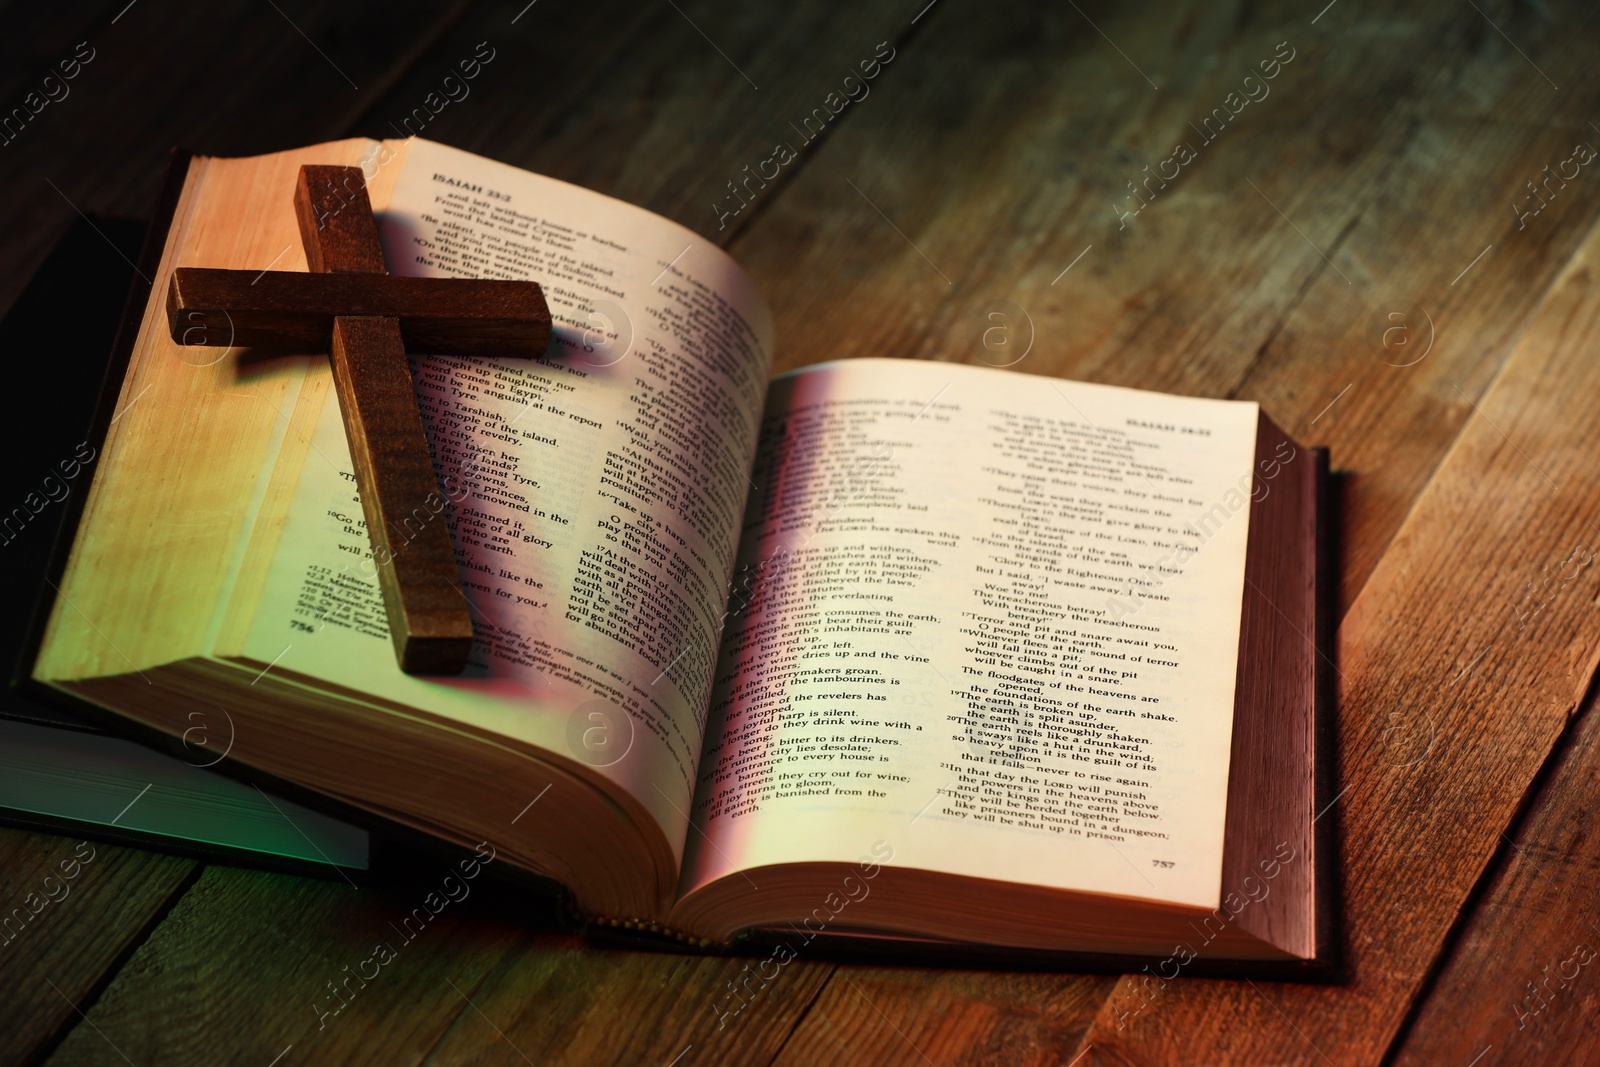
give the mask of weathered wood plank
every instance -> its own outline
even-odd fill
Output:
[[[500,15],[467,19],[405,83],[363,118],[356,133],[390,137],[411,132],[615,196],[674,219],[715,242],[725,243],[800,170],[807,149],[792,125],[824,105],[830,92],[843,101],[847,74],[862,80],[861,63],[870,61],[877,76],[852,92],[866,95],[831,119],[819,144],[876,102],[880,88],[894,79],[899,59],[877,62],[880,46],[892,53],[916,12],[883,0],[846,6],[816,2],[788,4],[778,11],[709,0],[643,9],[629,7],[578,15],[560,7],[533,6],[513,30]],[[468,55],[480,39],[515,61],[495,60],[478,80],[476,93],[446,107],[426,125],[404,119],[438,82],[426,72],[448,73],[451,58]],[[520,57],[534,35],[582,41],[593,61],[574,68],[565,80]],[[765,168],[776,179],[761,180],[759,164],[786,138],[801,152],[794,162]],[[742,211],[730,185],[749,181],[743,199],[756,201]]]
[[[1481,402],[1458,398],[1472,416],[1343,622],[1339,637],[1341,692],[1339,724],[1344,912],[1350,981],[1344,987],[1255,987],[1245,982],[1123,980],[1086,1038],[1097,1050],[1086,1062],[1156,1063],[1181,1059],[1297,1062],[1319,1056],[1332,1063],[1372,1063],[1381,1058],[1417,993],[1459,908],[1489,862],[1532,779],[1583,698],[1600,657],[1600,571],[1577,564],[1573,550],[1595,541],[1600,502],[1590,471],[1600,432],[1592,398],[1600,388],[1600,365],[1591,356],[1600,325],[1600,233],[1596,228],[1543,302],[1523,339]],[[1527,589],[1555,571],[1572,574],[1566,582]]]
[[[1116,980],[1109,977],[1066,977],[1049,974],[968,972],[954,974],[906,969],[866,968],[840,966],[776,1062],[796,1066],[820,1063],[1026,1065],[1065,1063],[1062,1051],[1075,1045]]]
[[[0,178],[0,310],[8,306],[77,211],[138,217],[148,214],[163,174],[166,153],[176,144],[213,155],[251,154],[338,137],[390,84],[400,67],[462,14],[465,0],[442,6],[408,0],[403,4],[381,3],[329,6],[303,3],[208,5],[203,18],[180,6],[149,3],[102,5],[111,14],[128,7],[113,24],[109,16],[79,22],[71,41],[87,40],[95,55],[72,82],[68,96],[38,113],[14,142],[3,147],[7,162]]]
[[[347,884],[211,866],[105,988],[85,1024],[73,1028],[50,1061],[54,1063],[168,1063],[271,1062],[292,1045],[295,1063],[416,1063],[466,1004],[450,985],[471,989],[526,933],[515,924],[497,921],[481,907],[485,880],[445,883],[451,871],[441,864],[436,870],[417,870],[414,883],[381,893]]]
[[[758,961],[604,950],[573,942],[542,939],[525,943],[516,958],[509,958],[475,991],[464,988],[475,1010],[460,1015],[427,1060],[428,1064],[515,1061],[505,1046],[512,1045],[533,1063],[548,1065],[711,1063],[760,1064],[771,1062],[834,968],[801,960],[788,963],[776,979],[744,1003],[733,993]]]
[[[732,1062],[768,1062],[832,968],[799,962],[784,970],[785,996],[760,999],[719,1025],[717,991],[740,977],[749,961],[594,949],[572,938],[526,930],[526,900],[486,881],[446,883],[447,868],[418,870],[408,884],[383,890],[220,867],[210,867],[104,990],[88,1016],[94,1025],[73,1028],[50,1062],[198,1063],[270,1060],[290,1048],[297,1061],[390,1064],[514,1059],[515,1051],[540,1064],[668,1062],[692,1043]]]
[[[9,829],[0,829],[0,1000],[7,1022],[0,1030],[0,1062],[31,1062],[62,1032],[79,1023],[78,1009],[91,1010],[91,1000],[107,966],[142,937],[148,925],[168,906],[197,866],[194,862],[116,846]]]
[[[615,0],[579,5],[526,4],[507,5],[477,4],[421,53],[400,66],[392,85],[340,131],[341,135],[380,138],[425,137],[522,167],[527,153],[546,143],[578,104],[619,78],[618,57],[635,47],[638,40],[672,11]]]
[[[1504,837],[1503,861],[1466,924],[1457,945],[1399,1049],[1395,1067],[1467,1062],[1489,1050],[1482,1063],[1499,1065],[1590,1062],[1600,1051],[1600,974],[1600,913],[1594,888],[1600,884],[1600,840],[1592,832],[1593,813],[1600,809],[1600,720],[1592,694],[1575,734],[1514,837]],[[1580,590],[1564,588],[1562,595],[1577,596]],[[1556,570],[1556,588],[1567,584]],[[1592,557],[1592,546],[1579,559]]]

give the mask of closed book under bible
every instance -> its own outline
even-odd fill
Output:
[[[367,832],[217,773],[231,740],[224,714],[192,719],[183,737],[163,739],[158,750],[110,732],[25,681],[37,643],[39,618],[17,609],[0,616],[0,660],[15,676],[0,694],[0,823],[148,846],[204,857],[338,877],[339,871],[368,870],[373,851]],[[10,382],[17,395],[28,396],[27,459],[0,469],[0,498],[22,503],[0,517],[0,555],[12,577],[12,606],[53,599],[67,545],[54,534],[71,531],[111,413],[95,414],[97,390],[116,336],[146,226],[128,220],[83,218],[71,225],[0,323],[0,352],[49,352],[49,358],[16,360]],[[134,293],[141,311],[144,293]]]
[[[819,363],[771,379],[778,339],[757,288],[724,252],[681,226],[618,200],[423,140],[339,142],[249,159],[192,158],[172,182],[152,291],[33,671],[36,681],[152,729],[181,736],[191,711],[225,706],[236,729],[230,760],[404,827],[476,848],[560,885],[594,930],[642,931],[683,947],[798,946],[939,960],[1112,966],[1176,959],[1182,972],[1328,975],[1334,958],[1329,797],[1331,526],[1326,453],[1297,445],[1250,402],[1187,398],[943,362],[866,358]],[[305,269],[288,191],[302,163],[363,166],[393,274],[536,279],[557,325],[549,352],[537,361],[415,357],[411,367],[447,509],[409,521],[449,523],[478,638],[462,676],[409,676],[396,669],[326,354],[274,356],[173,344],[161,300],[175,266]]]

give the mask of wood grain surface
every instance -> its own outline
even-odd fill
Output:
[[[196,864],[104,847],[55,914],[53,933],[0,948],[0,986],[26,1023],[0,1037],[0,1059],[72,1063],[1005,1064],[1581,1064],[1599,1040],[1600,962],[1576,963],[1600,944],[1593,834],[1600,725],[1585,713],[1600,641],[1597,504],[1600,177],[1590,167],[1530,194],[1583,141],[1600,146],[1600,87],[1584,68],[1600,36],[1592,10],[1573,4],[1337,3],[1058,5],[796,1],[767,11],[717,0],[663,4],[213,5],[202,19],[166,0],[114,1],[64,12],[0,7],[0,106],[11,107],[84,40],[97,56],[0,154],[0,307],[10,302],[75,211],[144,212],[171,142],[216,155],[268,151],[349,134],[426,136],[642,204],[731,249],[771,302],[783,368],[862,354],[1010,365],[1012,371],[1257,401],[1302,444],[1328,446],[1345,478],[1338,788],[1348,981],[1328,987],[1180,979],[1151,991],[1140,977],[904,969],[798,960],[743,1012],[720,1025],[716,1007],[742,961],[600,950],[545,931],[492,901],[444,916],[335,1016],[321,1017],[334,981],[411,905],[407,893]],[[77,842],[0,830],[0,886],[15,898]],[[869,91],[807,139],[797,126],[879,45],[891,53]],[[404,128],[426,95],[481,43],[494,52],[466,98]],[[729,189],[783,140],[798,156],[743,203]],[[1181,141],[1194,154],[1169,181],[1151,180]],[[80,908],[111,855],[103,905]]]
[[[1501,1064],[1587,1063],[1600,1053],[1600,984],[1594,965],[1600,958],[1600,905],[1594,888],[1600,884],[1600,840],[1592,831],[1593,812],[1600,809],[1600,723],[1592,690],[1570,739],[1550,767],[1516,836],[1503,834],[1496,870],[1469,914],[1455,951],[1449,956],[1394,1062],[1400,1067],[1442,1063],[1467,1063],[1486,1050]]]
[[[0,893],[6,909],[0,972],[0,1003],[4,1003],[7,1024],[0,1028],[0,1057],[9,1063],[30,1061],[61,1036],[80,1027],[103,985],[116,972],[118,963],[142,943],[199,875],[199,866],[192,861],[98,843],[8,829],[0,834]]]

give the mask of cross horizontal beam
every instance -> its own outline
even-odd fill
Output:
[[[257,272],[203,268],[176,268],[168,291],[167,310],[170,333],[179,344],[224,347],[256,347],[281,351],[326,352],[336,317],[384,317],[398,320],[405,351],[412,353],[536,358],[545,352],[551,335],[551,317],[539,286],[523,281],[401,277],[362,273]]]

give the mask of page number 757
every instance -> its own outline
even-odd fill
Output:
[[[1173,868],[1176,862],[1156,859],[1151,861],[1154,866],[1161,868]]]

